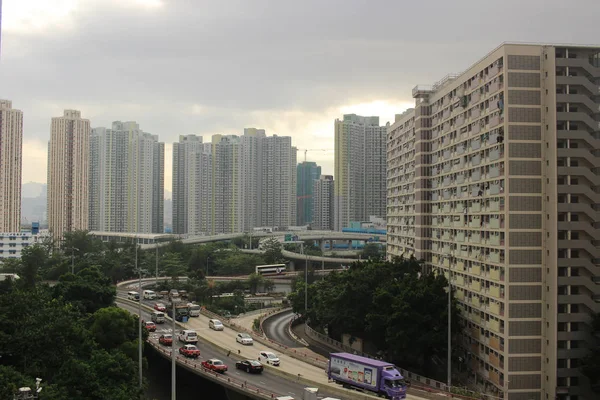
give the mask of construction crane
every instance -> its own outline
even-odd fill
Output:
[[[300,149],[298,150],[304,151],[304,162],[306,162],[307,158],[307,152],[310,151],[324,151],[322,152],[329,151],[334,151],[334,149]]]

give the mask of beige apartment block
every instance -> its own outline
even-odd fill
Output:
[[[65,232],[88,229],[88,213],[89,201],[88,197],[89,150],[91,129],[89,120],[81,118],[81,111],[71,110],[65,110],[63,116],[52,118],[48,157],[48,220],[49,230],[56,240],[61,240]]]
[[[20,232],[21,204],[21,181],[22,159],[23,117],[22,111],[12,108],[12,102],[7,100],[0,100],[0,232]]]
[[[600,202],[600,124],[600,47],[523,44],[503,44],[461,74],[449,75],[434,85],[414,87],[415,108],[397,116],[396,121],[387,131],[387,184],[388,256],[413,255],[426,261],[426,265],[450,277],[459,305],[464,333],[459,352],[470,372],[469,380],[481,390],[512,400],[594,400],[587,380],[578,369],[594,339],[590,334],[590,316],[600,311],[600,236],[598,221]]]

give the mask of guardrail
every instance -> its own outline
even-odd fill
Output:
[[[232,386],[241,390],[245,394],[249,394],[259,398],[268,399],[273,399],[281,395],[270,391],[250,385],[247,381],[242,381],[236,378],[232,378],[227,375],[212,371],[202,366],[201,364],[193,362],[176,354],[176,361],[181,365],[203,376],[219,383],[225,383],[229,386]],[[149,344],[166,358],[171,359],[173,349],[169,350],[161,347],[152,341],[148,341]]]
[[[325,369],[329,361],[321,357],[316,357],[312,355],[293,348],[289,348],[289,347],[258,334],[255,332],[237,324],[233,323],[229,319],[225,319],[222,321],[225,326],[238,331],[247,333],[253,337],[253,340],[270,347],[275,348],[281,353],[297,359],[317,367]],[[207,310],[201,310],[202,314],[210,318],[222,319],[222,317]]]
[[[277,367],[268,365],[263,365],[264,369],[287,380],[304,384],[308,386],[313,387],[319,384],[309,379],[305,378],[300,374],[295,375],[281,370]],[[372,395],[350,390],[344,389],[335,385],[327,386],[327,391],[335,393],[338,396],[343,396],[344,399],[365,400],[372,400],[376,398]],[[244,358],[237,354],[235,350],[227,349],[215,343],[211,342],[205,338],[199,337],[200,340],[212,346],[223,354],[227,354],[231,357],[243,360]],[[140,303],[130,300],[117,297],[116,301],[121,303],[128,304],[138,307]],[[192,371],[196,371],[201,372],[197,369],[190,368],[190,362],[186,363],[184,358],[184,363],[179,363],[180,366],[187,368]],[[148,311],[153,311],[152,307],[142,304],[142,307]],[[182,324],[176,321],[176,325],[182,328],[186,326]],[[261,395],[261,393],[251,392],[247,392],[253,395]],[[212,380],[212,371],[211,371],[207,377]],[[258,389],[265,393],[269,393],[263,389]],[[176,359],[181,360],[180,356],[176,355]],[[171,317],[166,317],[167,320],[172,321]],[[276,393],[271,395],[277,396]],[[149,341],[150,345],[153,342]],[[440,400],[438,399],[430,399],[433,400]]]

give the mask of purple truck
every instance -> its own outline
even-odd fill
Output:
[[[392,400],[406,399],[406,383],[403,377],[393,364],[347,353],[331,353],[329,362],[328,377],[337,383],[341,384],[345,387],[351,387],[370,391]]]

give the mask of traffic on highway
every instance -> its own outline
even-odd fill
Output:
[[[273,393],[280,397],[286,395],[301,399],[306,384],[291,381],[275,374],[263,368],[263,364],[258,359],[263,348],[258,346],[249,346],[238,343],[233,337],[230,343],[231,353],[235,353],[237,347],[250,347],[253,352],[249,354],[245,352],[237,357],[228,356],[215,349],[215,347],[202,339],[210,332],[223,333],[231,330],[216,331],[208,327],[208,320],[202,329],[196,323],[200,318],[192,318],[188,324],[194,325],[200,339],[194,346],[198,349],[200,354],[195,358],[189,358],[181,354],[178,360],[184,360],[188,364],[195,367],[201,367],[203,362],[210,360],[219,360],[228,368],[225,374],[246,382],[251,385]],[[171,335],[175,351],[179,353],[179,349],[185,347],[187,343],[179,341],[178,332],[173,333],[169,322],[157,325],[156,331],[150,332],[148,340],[154,344],[167,349],[172,347],[167,343],[159,343],[161,336]],[[130,303],[119,303],[119,306],[137,315],[138,307]],[[146,308],[142,308],[142,318],[145,322],[150,319],[152,312]],[[142,300],[142,304],[151,307],[161,300]],[[127,299],[127,293],[123,291],[118,291],[118,298]],[[336,397],[332,392],[328,394],[326,390],[321,389],[319,393],[327,396]],[[323,370],[321,376],[326,380],[327,378]],[[238,332],[228,332],[233,335]],[[240,357],[248,357],[240,359]]]

